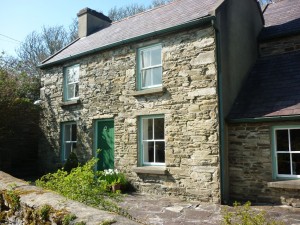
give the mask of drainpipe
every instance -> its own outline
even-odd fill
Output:
[[[223,108],[223,101],[222,82],[221,61],[220,47],[220,43],[219,30],[216,25],[216,17],[214,17],[211,21],[212,27],[213,27],[215,31],[216,44],[216,48],[217,70],[217,85],[218,101],[219,123],[219,140],[220,144],[219,145],[220,167],[220,179],[221,199],[221,203],[223,204],[227,204],[228,202],[228,196],[226,192],[227,187],[226,182],[226,172],[225,168],[227,165],[225,162],[226,158],[225,149],[225,138],[224,129]]]

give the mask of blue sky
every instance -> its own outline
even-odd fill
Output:
[[[0,16],[0,52],[4,51],[9,55],[15,55],[14,51],[20,43],[16,41],[23,41],[27,35],[33,31],[39,31],[43,25],[48,26],[63,25],[68,27],[76,16],[80,9],[87,7],[98,11],[102,11],[105,15],[109,9],[115,6],[123,6],[134,3],[144,4],[148,6],[153,0],[4,0],[1,1]],[[10,39],[4,36],[12,38]]]

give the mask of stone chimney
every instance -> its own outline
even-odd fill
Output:
[[[101,13],[96,11],[89,8],[85,8],[81,10],[80,10],[78,14],[77,13],[78,19],[78,34],[79,38],[85,37],[99,30],[109,26],[112,22],[109,17],[108,17]]]

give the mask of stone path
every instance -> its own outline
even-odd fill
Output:
[[[214,204],[207,204],[196,202],[189,202],[183,201],[177,198],[140,194],[126,195],[123,200],[119,205],[126,210],[135,219],[133,220],[115,214],[89,207],[77,202],[69,200],[52,192],[46,191],[34,186],[29,185],[25,182],[0,171],[0,189],[7,189],[13,184],[17,190],[22,191],[21,199],[21,204],[31,207],[36,208],[45,204],[50,204],[56,209],[67,209],[70,213],[74,213],[78,217],[75,222],[85,221],[87,225],[98,225],[105,221],[115,221],[114,225],[136,225],[140,224],[147,225],[219,225],[222,221],[222,210],[225,206]],[[268,206],[253,206],[252,209],[257,210],[263,210],[267,212],[270,217],[278,221],[282,221],[287,225],[300,225],[300,209],[286,206]]]
[[[142,224],[157,225],[219,225],[222,221],[222,208],[227,207],[214,204],[207,204],[196,202],[188,202],[182,201],[176,198],[139,194],[135,194],[133,195],[129,195],[125,197],[123,202],[119,204],[121,206],[127,209],[128,212]],[[253,210],[265,210],[271,218],[278,221],[282,221],[287,225],[300,225],[300,209],[284,206],[252,206]]]

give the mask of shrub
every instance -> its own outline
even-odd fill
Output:
[[[285,224],[281,221],[276,221],[271,219],[266,216],[266,212],[264,211],[257,211],[251,210],[251,204],[249,201],[244,204],[245,205],[241,205],[237,202],[235,202],[233,206],[233,210],[231,212],[227,207],[224,211],[222,224],[225,225],[283,225]]]
[[[118,199],[117,195],[108,192],[108,184],[106,181],[99,178],[98,174],[102,173],[94,171],[95,166],[97,162],[97,159],[93,158],[84,165],[75,168],[69,173],[63,169],[59,169],[56,173],[50,173],[42,177],[36,181],[36,185],[48,189],[55,191],[68,198],[74,200],[78,201],[91,206],[99,207],[105,210],[121,213],[121,209],[112,201]]]
[[[64,170],[68,172],[68,173],[71,172],[72,169],[78,167],[79,163],[77,156],[74,152],[71,152],[65,164],[64,165]]]

